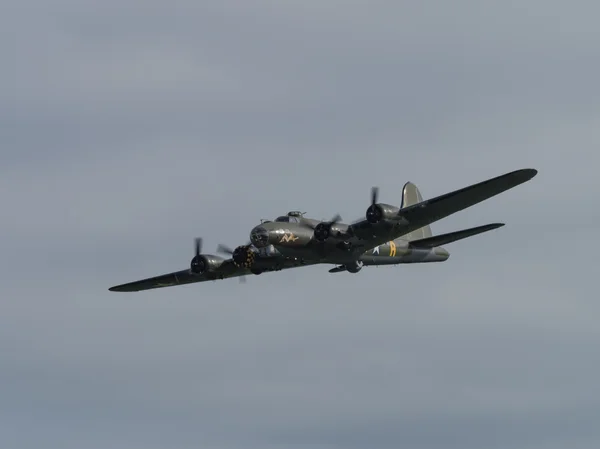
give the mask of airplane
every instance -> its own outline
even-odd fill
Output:
[[[250,231],[250,242],[232,250],[224,245],[218,245],[217,252],[227,254],[228,258],[202,252],[202,238],[195,239],[195,253],[188,269],[178,271],[111,287],[110,292],[130,292],[238,277],[242,280],[249,274],[258,275],[262,273],[318,264],[334,264],[329,273],[357,273],[365,266],[375,266],[446,261],[451,254],[442,246],[453,242],[501,227],[505,223],[494,223],[434,236],[429,225],[528,181],[538,173],[536,169],[527,168],[514,171],[424,201],[418,187],[409,181],[403,187],[400,207],[378,202],[378,187],[373,187],[371,191],[371,202],[366,211],[364,218],[350,224],[343,223],[339,214],[328,221],[306,218],[301,211],[292,211],[271,221],[263,220]]]

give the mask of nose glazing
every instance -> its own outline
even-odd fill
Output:
[[[250,235],[250,239],[253,245],[257,247],[265,247],[268,243],[269,236],[268,232],[265,228],[261,226],[257,226],[251,231]]]

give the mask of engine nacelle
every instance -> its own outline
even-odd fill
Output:
[[[235,248],[232,255],[232,259],[235,266],[247,268],[251,267],[254,263],[256,256],[256,252],[252,249],[251,245],[242,245]]]
[[[322,223],[317,224],[314,230],[314,237],[317,241],[322,242],[326,240],[331,237],[335,237],[342,238],[347,235],[349,226],[344,224],[338,223],[320,222]]]
[[[392,205],[381,203],[377,203],[379,204],[374,204],[369,207],[366,212],[366,219],[370,224],[375,224],[383,220],[394,220],[399,218],[398,215],[400,208],[396,207]]]
[[[207,272],[211,272],[217,270],[222,264],[225,260],[224,258],[214,255],[206,254],[208,255],[203,255],[195,256],[192,260],[190,266],[192,273],[197,274],[202,274]]]
[[[363,265],[364,265],[362,261],[353,261],[355,262],[349,264],[345,264],[345,266],[346,270],[350,273],[357,273],[362,269]]]
[[[322,222],[317,224],[314,230],[314,238],[318,241],[322,242],[324,241],[330,236],[331,232],[331,225],[325,222]]]

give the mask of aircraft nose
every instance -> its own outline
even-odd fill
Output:
[[[262,247],[267,246],[269,238],[269,234],[267,230],[262,226],[257,226],[253,228],[250,234],[250,239],[253,245],[257,247]]]

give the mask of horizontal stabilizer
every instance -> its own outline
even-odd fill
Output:
[[[504,226],[504,223],[494,223],[449,233],[430,237],[409,242],[409,246],[415,248],[431,248],[444,245],[459,240],[498,228]]]

